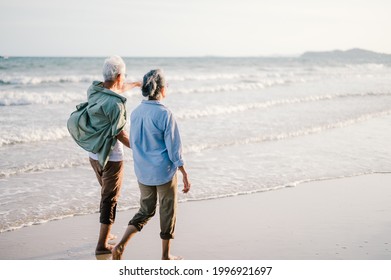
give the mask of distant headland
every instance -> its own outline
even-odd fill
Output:
[[[345,51],[339,50],[328,51],[322,52],[307,52],[303,53],[300,57],[301,59],[310,60],[327,60],[350,61],[355,61],[360,62],[371,61],[391,62],[391,54],[379,53],[367,50],[356,48],[350,49]]]

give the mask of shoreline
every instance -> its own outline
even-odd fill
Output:
[[[361,173],[353,175],[348,176],[332,177],[327,177],[315,179],[310,179],[292,182],[285,185],[281,185],[258,190],[230,194],[201,198],[185,199],[187,200],[178,201],[178,203],[199,202],[228,198],[242,196],[257,194],[272,191],[282,190],[286,188],[293,188],[303,184],[320,182],[325,181],[329,181],[341,179],[347,179],[356,177],[372,175],[381,174],[391,174],[391,172],[385,171],[377,171],[379,172],[365,173]],[[44,225],[44,224],[71,218],[94,215],[98,214],[100,212],[92,212],[90,213],[84,213],[70,214],[42,221],[32,222],[28,224],[19,226],[12,227],[8,229],[4,230],[0,230],[0,235],[4,233],[17,231],[21,229],[30,227],[35,226]],[[124,209],[117,208],[117,214],[123,212],[130,211],[134,211],[138,210],[138,206],[131,206]]]
[[[391,204],[391,176],[390,172],[300,183],[294,187],[281,188],[276,190],[214,199],[191,201],[178,204],[178,218],[175,238],[172,243],[172,253],[183,256],[187,260],[249,260],[264,259],[287,260],[329,260],[350,259],[354,260],[391,259]],[[52,221],[11,231],[0,233],[0,260],[24,260],[55,260],[67,259],[76,260],[96,260],[94,253],[99,227],[99,213]],[[156,260],[160,258],[159,218],[156,214],[144,229],[131,240],[123,255],[123,259],[144,260]],[[112,233],[121,238],[127,224],[137,209],[118,211]],[[108,254],[98,258],[108,258]]]

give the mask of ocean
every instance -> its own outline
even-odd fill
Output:
[[[144,74],[154,68],[163,68],[169,85],[167,98],[163,102],[173,113],[177,120],[183,141],[184,157],[192,185],[191,193],[179,195],[180,202],[210,199],[268,191],[295,186],[302,182],[391,171],[391,63],[320,60],[308,60],[298,57],[240,58],[202,57],[198,58],[126,58],[128,81],[141,80]],[[11,58],[0,60],[0,233],[58,219],[98,212],[100,188],[88,160],[88,153],[82,150],[70,137],[66,127],[67,119],[78,103],[86,101],[86,91],[93,80],[102,80],[101,69],[105,58]],[[118,205],[119,211],[138,207],[139,191],[133,168],[131,150],[125,150],[125,177]],[[139,88],[126,93],[128,114],[140,103],[142,98]]]

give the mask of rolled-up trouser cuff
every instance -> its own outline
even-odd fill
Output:
[[[128,224],[128,225],[132,225],[140,232],[142,230],[143,226],[138,225],[137,223],[133,223],[131,220]]]
[[[165,240],[174,239],[174,234],[168,234],[170,233],[166,234],[160,233],[160,235],[161,239]]]

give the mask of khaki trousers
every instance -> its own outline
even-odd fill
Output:
[[[157,204],[157,199],[159,199],[160,226],[161,230],[160,235],[161,239],[173,239],[176,221],[177,203],[177,175],[174,175],[173,180],[163,185],[153,186],[148,186],[144,185],[139,182],[140,194],[140,209],[128,224],[136,227],[138,231],[141,231],[144,225],[155,215]]]

